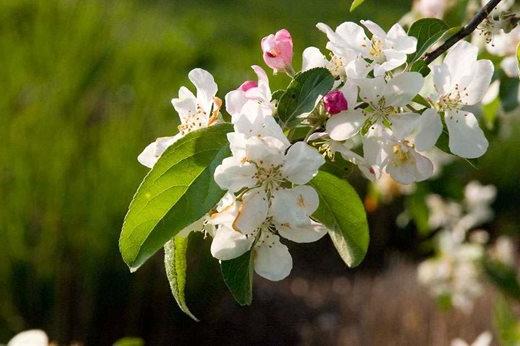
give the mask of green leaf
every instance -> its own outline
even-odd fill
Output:
[[[326,226],[329,230],[329,234],[338,252],[346,264],[350,267],[354,267],[360,264],[367,252],[369,241],[369,236],[368,225],[364,208],[362,203],[358,195],[354,189],[347,181],[327,172],[319,171],[318,175],[309,183],[316,189],[319,196],[320,202],[318,210],[313,214],[313,218]]]
[[[408,35],[412,36],[417,38],[417,48],[415,53],[408,56],[408,62],[412,62],[420,59],[421,57],[427,50],[430,47],[448,30],[448,26],[442,20],[433,18],[423,18],[413,23],[408,31]]]
[[[354,10],[362,4],[365,0],[353,0],[353,1],[350,8],[350,12],[354,11]]]
[[[278,101],[285,92],[285,90],[283,89],[279,89],[275,91],[273,91],[271,97],[271,101]]]
[[[213,179],[213,174],[216,167],[225,157],[230,155],[226,134],[232,130],[232,126],[228,124],[219,124],[190,133],[176,142],[165,151],[154,167],[146,176],[134,196],[124,221],[119,243],[120,251],[124,260],[132,271],[136,270],[178,232],[187,226],[198,220],[212,208],[225,193],[216,184]]]
[[[240,305],[250,305],[252,301],[253,270],[253,256],[251,250],[240,256],[234,259],[220,262],[221,267],[221,271],[224,281],[235,299]]]
[[[484,270],[487,275],[488,279],[495,285],[505,294],[514,299],[520,302],[520,284],[517,278],[517,274],[515,269],[505,264],[498,261],[489,259],[485,259],[482,263]]]
[[[503,296],[499,296],[496,300],[494,311],[494,325],[497,332],[500,345],[509,346],[518,346],[520,343],[520,324],[511,308],[511,303],[507,301]]]
[[[143,339],[136,337],[125,337],[123,338],[118,340],[112,345],[115,346],[144,346],[145,344]]]
[[[497,116],[501,106],[500,99],[499,97],[496,97],[493,101],[489,103],[482,106],[482,110],[483,118],[486,126],[489,130],[493,130]]]
[[[413,62],[410,67],[410,71],[414,72],[418,72],[424,77],[426,77],[431,71],[427,64],[424,60],[417,60]]]
[[[191,312],[188,307],[185,300],[186,273],[187,269],[187,251],[190,233],[186,237],[180,235],[176,236],[165,244],[164,249],[165,252],[164,259],[166,274],[170,285],[171,291],[180,309],[197,322],[198,320]]]
[[[520,80],[517,78],[511,78],[503,77],[500,82],[499,95],[502,106],[505,112],[509,112],[515,110],[519,105],[518,97]]]
[[[297,117],[303,113],[308,112],[314,109],[316,100],[321,95],[325,95],[333,88],[334,78],[326,68],[315,68],[297,75],[291,82],[284,94],[280,97],[277,113],[278,116],[286,126],[293,126],[298,124],[301,120]]]

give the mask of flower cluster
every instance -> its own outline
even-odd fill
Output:
[[[331,51],[331,57],[328,61],[317,48],[312,47],[305,50],[303,57],[304,68],[325,67],[338,79],[338,87],[323,98],[326,121],[317,133],[309,137],[324,152],[337,152],[360,168],[369,179],[376,180],[385,172],[398,182],[408,184],[430,178],[434,172],[433,163],[429,156],[442,132],[444,121],[449,137],[449,147],[452,153],[463,158],[475,158],[484,154],[489,145],[474,114],[464,107],[479,104],[488,89],[493,73],[493,64],[488,60],[477,60],[478,47],[462,40],[450,50],[443,61],[433,66],[431,74],[426,80],[419,72],[409,72],[406,65],[407,57],[416,51],[417,38],[407,35],[400,25],[396,24],[387,32],[371,21],[361,21],[372,36],[367,36],[363,27],[351,22],[343,23],[334,30],[322,23],[316,26],[328,36],[327,48]],[[357,143],[361,143],[363,151],[362,155],[353,150]],[[428,108],[415,102],[418,98],[428,101]]]
[[[224,159],[214,172],[214,182],[227,193],[221,201],[200,220],[186,228],[183,232],[204,230],[212,236],[211,254],[221,261],[232,260],[252,250],[255,270],[258,274],[271,280],[280,280],[288,275],[292,267],[292,260],[287,247],[280,241],[280,237],[296,242],[314,242],[327,233],[327,228],[311,218],[319,203],[318,193],[309,183],[326,160],[335,161],[337,155],[357,166],[366,177],[373,181],[390,177],[403,185],[429,179],[434,173],[433,157],[438,150],[435,146],[445,127],[449,136],[449,148],[452,153],[463,158],[475,158],[484,154],[489,145],[474,114],[465,107],[479,104],[488,88],[494,71],[490,60],[477,60],[478,48],[465,41],[458,42],[443,59],[431,67],[431,73],[427,78],[412,69],[408,59],[417,51],[417,38],[407,34],[401,25],[395,24],[387,32],[372,21],[366,20],[360,24],[345,22],[334,30],[324,23],[317,24],[317,28],[327,35],[328,57],[315,47],[304,49],[301,72],[296,73],[293,64],[293,44],[291,34],[284,29],[263,38],[260,44],[264,61],[275,73],[286,73],[294,82],[306,74],[319,71],[331,79],[331,87],[305,102],[315,107],[296,114],[297,124],[291,125],[281,119],[279,106],[283,98],[272,94],[266,72],[260,66],[252,65],[258,80],[248,80],[225,95],[225,109],[228,115],[220,111],[223,102],[216,96],[218,88],[211,74],[199,68],[193,70],[187,75],[196,88],[195,94],[185,87],[180,88],[178,97],[171,101],[180,118],[179,132],[175,136],[159,138],[144,149],[137,160],[151,169],[165,150],[186,134],[230,119],[234,130],[226,135],[232,156]],[[293,134],[302,129],[309,133],[303,138]]]
[[[262,93],[257,86],[245,91],[241,90],[232,92],[226,96],[228,111],[232,116],[234,131],[228,134],[232,156],[223,160],[222,164],[216,168],[214,177],[217,184],[229,192],[219,206],[217,212],[211,215],[211,222],[216,228],[211,250],[213,256],[221,260],[227,260],[238,257],[250,249],[254,250],[254,269],[260,275],[271,280],[279,280],[285,278],[292,270],[292,260],[287,247],[280,242],[279,235],[294,242],[314,242],[327,233],[324,227],[310,218],[318,206],[319,201],[317,193],[311,186],[306,185],[317,173],[319,168],[325,161],[318,151],[302,141],[291,144],[274,118],[265,96],[270,96],[263,72],[259,67],[254,67],[260,77],[259,85],[263,83],[266,94]]]
[[[486,231],[474,231],[466,241],[468,231],[492,219],[493,212],[489,205],[494,201],[496,189],[493,185],[483,186],[479,182],[472,181],[465,188],[464,192],[465,198],[462,204],[452,201],[444,201],[439,195],[430,195],[427,199],[427,204],[430,212],[429,225],[432,230],[441,229],[438,235],[437,253],[435,257],[426,260],[418,266],[418,278],[419,282],[429,288],[431,294],[440,299],[447,299],[451,305],[467,312],[471,310],[473,302],[483,291],[481,273],[479,262],[484,256],[484,244],[488,237]]]

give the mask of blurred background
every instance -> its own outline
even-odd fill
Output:
[[[5,342],[18,331],[39,327],[60,344],[110,345],[123,336],[139,336],[149,345],[196,344],[264,344],[444,345],[458,335],[470,341],[483,331],[492,328],[492,303],[496,293],[490,286],[476,303],[473,314],[439,310],[423,288],[416,283],[416,263],[430,251],[420,246],[424,237],[412,223],[402,229],[394,224],[406,201],[398,196],[391,205],[370,207],[371,245],[366,261],[356,270],[347,269],[326,237],[316,244],[290,244],[295,266],[289,279],[274,284],[256,277],[253,306],[240,308],[224,288],[215,260],[201,257],[189,263],[188,303],[202,322],[195,323],[181,313],[170,294],[161,252],[134,274],[130,274],[119,254],[117,243],[122,223],[130,199],[147,170],[135,160],[144,147],[158,136],[170,136],[176,131],[177,117],[170,103],[181,85],[190,86],[186,72],[197,66],[212,72],[219,86],[219,97],[254,76],[249,65],[263,65],[259,44],[261,37],[285,27],[293,34],[297,67],[302,50],[311,44],[325,49],[326,37],[314,27],[320,20],[334,27],[344,21],[369,18],[387,29],[411,8],[410,0],[368,1],[352,14],[347,11],[351,1],[279,0],[246,1],[86,0],[1,0],[0,5],[0,251],[0,342]],[[465,183],[472,179],[497,186],[496,219],[487,227],[492,237],[517,234],[520,211],[520,133],[518,123],[508,119],[505,123],[509,134],[492,141],[488,154],[471,164],[460,160],[446,167],[442,176],[428,184],[428,189],[457,199]],[[366,182],[353,171],[350,178],[362,196],[367,192]],[[285,76],[272,77],[272,91],[288,82]],[[201,237],[190,243],[195,250],[209,245]],[[488,135],[496,135],[501,130],[498,125]]]

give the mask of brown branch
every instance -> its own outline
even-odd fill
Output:
[[[502,0],[490,0],[471,20],[470,22],[450,37],[440,46],[431,52],[424,55],[423,59],[428,65],[432,62],[456,43],[472,33],[480,24],[483,21],[487,18],[490,13]]]

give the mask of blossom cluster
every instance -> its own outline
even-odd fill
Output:
[[[214,209],[186,230],[204,230],[213,237],[211,251],[214,257],[223,261],[236,258],[251,250],[253,254],[255,272],[269,280],[280,280],[288,275],[293,265],[287,246],[280,242],[280,237],[296,242],[314,242],[327,233],[327,228],[311,218],[319,204],[318,194],[309,183],[326,161],[333,161],[339,156],[358,167],[365,176],[373,181],[390,176],[402,185],[430,179],[434,173],[433,158],[438,140],[445,128],[449,137],[449,150],[455,155],[465,158],[476,158],[486,153],[488,142],[475,116],[467,107],[480,103],[490,84],[494,68],[490,60],[478,60],[478,47],[463,40],[448,51],[445,57],[431,66],[431,74],[426,77],[410,68],[409,59],[417,50],[417,38],[407,34],[400,24],[393,25],[387,33],[373,21],[365,20],[360,23],[346,22],[334,29],[320,22],[316,27],[327,36],[327,56],[314,46],[304,49],[301,72],[296,73],[293,64],[293,44],[291,34],[284,29],[261,39],[262,59],[276,73],[285,73],[295,80],[301,75],[316,69],[327,71],[334,80],[333,86],[313,100],[314,108],[298,115],[298,124],[291,127],[279,119],[278,98],[273,97],[266,72],[259,65],[252,66],[258,80],[248,80],[224,96],[225,104],[217,97],[218,87],[210,73],[198,67],[187,75],[196,88],[196,94],[182,86],[172,104],[180,118],[179,132],[175,136],[159,138],[144,149],[137,160],[151,169],[167,148],[188,133],[230,119],[234,130],[227,134],[231,155],[223,160],[214,173],[215,183],[227,193]],[[295,127],[305,128],[309,133],[304,139],[290,136]]]
[[[468,232],[478,226],[492,219],[493,213],[490,204],[494,201],[496,194],[496,189],[493,185],[484,186],[474,180],[465,187],[463,204],[452,201],[446,201],[437,195],[429,195],[426,202],[429,210],[429,227],[433,230],[439,230],[436,256],[426,260],[418,266],[418,281],[427,287],[432,295],[440,299],[447,299],[451,305],[466,312],[471,310],[474,299],[481,295],[483,288],[479,262],[483,258],[485,251],[484,245],[487,241],[488,236],[485,231],[474,231],[468,236]]]

